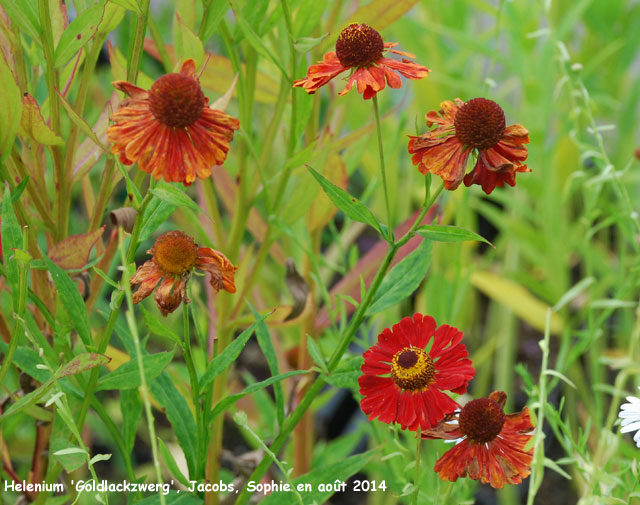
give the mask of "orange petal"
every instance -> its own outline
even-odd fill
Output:
[[[337,57],[335,52],[329,52],[324,55],[323,61],[309,67],[306,78],[294,81],[293,87],[303,87],[308,94],[314,94],[318,89],[326,84],[338,75],[348,69],[341,64]]]
[[[185,303],[189,302],[187,297],[185,288],[187,279],[188,277],[181,278],[165,277],[154,293],[154,299],[157,306],[165,317],[176,309],[184,299]]]
[[[200,248],[198,251],[198,261],[196,265],[198,269],[206,271],[210,273],[210,284],[217,293],[222,288],[230,293],[235,293],[236,289],[234,281],[234,274],[238,267],[234,265],[222,253],[210,248]]]
[[[196,62],[192,59],[187,59],[183,64],[180,73],[186,76],[193,77],[191,78],[196,78]]]

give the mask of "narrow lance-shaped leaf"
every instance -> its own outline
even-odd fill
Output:
[[[393,268],[385,278],[376,294],[372,303],[367,312],[367,315],[373,315],[385,309],[396,305],[409,296],[417,289],[424,278],[428,270],[430,262],[432,249],[432,242],[429,240],[423,240],[419,246],[410,254]]]
[[[308,165],[307,167],[310,172],[318,182],[329,197],[339,209],[343,211],[346,216],[356,221],[368,224],[376,229],[384,236],[381,226],[378,222],[373,214],[364,204],[341,188],[333,184],[321,174]]]
[[[252,305],[248,304],[256,321],[256,335],[258,343],[264,354],[272,376],[276,376],[280,374],[279,366],[276,352],[271,339],[267,325]],[[274,384],[274,393],[276,408],[276,413],[278,424],[280,427],[284,420],[284,395],[281,383],[278,382]]]
[[[450,242],[473,241],[481,241],[493,247],[493,244],[480,235],[474,232],[461,227],[446,225],[422,225],[417,230],[417,234],[427,239],[439,242]]]
[[[86,306],[76,286],[67,274],[45,255],[43,259],[54,281],[56,288],[61,299],[61,304],[78,333],[85,346],[92,346],[93,344]]]
[[[204,389],[224,370],[238,357],[247,342],[253,333],[257,322],[246,329],[219,354],[210,362],[204,374],[200,380],[199,389],[204,392]],[[264,317],[260,319],[265,320]]]
[[[9,65],[5,59],[4,54],[0,50],[0,158],[1,163],[10,152],[21,122],[22,102],[20,91],[15,81]]]
[[[2,251],[2,257],[5,267],[7,278],[14,294],[17,295],[18,285],[18,265],[16,261],[13,261],[13,250],[23,247],[21,230],[13,209],[11,194],[8,183],[5,181],[4,193],[2,203],[2,220],[0,228],[0,232]],[[14,296],[14,309],[17,309],[17,296]]]
[[[98,382],[96,390],[125,389],[130,389],[140,387],[141,383],[141,379],[137,360],[132,359],[121,366],[112,372],[100,378]],[[142,357],[143,366],[147,382],[150,382],[161,374],[171,361],[174,355],[174,351],[146,355]]]

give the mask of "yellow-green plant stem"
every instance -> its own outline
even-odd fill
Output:
[[[184,339],[183,348],[185,361],[188,371],[191,385],[192,399],[194,410],[194,416],[196,420],[198,437],[198,448],[199,452],[197,461],[195,463],[196,472],[195,478],[200,480],[202,473],[202,463],[205,459],[205,446],[204,441],[206,436],[203,421],[202,405],[200,401],[199,383],[193,359],[191,348],[191,344],[189,314],[189,305],[183,302],[183,327]]]
[[[38,0],[39,19],[42,31],[41,41],[46,63],[46,81],[49,99],[50,115],[50,126],[54,133],[60,134],[60,105],[58,95],[56,90],[58,86],[58,73],[55,69],[54,52],[54,43],[49,0]],[[66,237],[69,217],[68,213],[70,204],[68,179],[64,169],[61,148],[53,145],[51,151],[53,163],[57,197],[56,206],[56,239],[59,241]]]
[[[544,424],[544,407],[547,401],[547,373],[550,348],[550,329],[552,310],[547,309],[544,339],[539,342],[542,352],[542,361],[539,379],[537,405],[537,424],[533,438],[533,447],[534,453],[533,460],[531,464],[531,473],[527,498],[527,505],[533,505],[536,494],[540,486],[544,472],[544,434],[543,430]]]
[[[328,361],[327,367],[330,373],[336,368],[351,342],[357,330],[364,319],[367,311],[385,276],[391,266],[398,249],[413,237],[423,218],[442,192],[443,186],[442,186],[432,195],[427,194],[423,208],[407,233],[395,243],[390,243],[386,254],[374,278],[361,303],[354,314],[338,345]],[[321,391],[326,383],[321,374],[316,379],[304,396],[294,411],[285,421],[280,432],[273,442],[270,448],[275,455],[283,448],[291,433],[315,398]],[[248,480],[258,481],[264,476],[270,465],[270,460],[263,459]],[[245,486],[236,500],[236,505],[246,505],[251,497]]]
[[[135,347],[141,385],[140,389],[144,407],[152,452],[152,457],[156,474],[156,482],[162,485],[163,479],[160,464],[157,439],[155,431],[154,416],[151,408],[150,395],[147,383],[143,361],[142,350],[135,320],[131,289],[129,285],[130,274],[128,268],[129,263],[127,254],[125,254],[122,229],[120,230],[119,237],[119,246],[123,268],[123,276],[122,280],[124,287],[124,291],[127,302],[127,309],[125,314]],[[161,505],[165,505],[166,501],[163,493],[159,493]]]
[[[84,63],[76,100],[73,109],[81,118],[84,111],[90,83],[94,75],[94,70],[103,45],[108,35],[97,34],[93,41],[88,55]],[[73,165],[74,157],[79,131],[77,123],[72,122],[70,131],[65,143],[67,147],[64,162],[64,170],[67,184],[71,186],[71,179],[73,172]],[[69,201],[66,206],[70,205]]]
[[[13,358],[17,349],[20,336],[22,333],[20,330],[20,322],[19,320],[23,318],[26,307],[28,271],[28,266],[19,262],[18,275],[18,288],[16,310],[14,317],[15,320],[8,349],[3,359],[2,365],[0,368],[0,384],[3,384],[4,379],[9,370],[13,362]],[[28,250],[28,233],[23,234],[23,246],[24,250]]]
[[[113,178],[115,171],[115,158],[111,155],[107,157],[104,169],[97,198],[93,209],[88,232],[91,232],[97,229],[103,221],[103,217],[111,191]]]
[[[414,487],[415,487],[413,496],[412,501],[412,505],[418,505],[419,490],[420,474],[421,448],[422,444],[422,440],[420,434],[417,434],[416,456],[415,465]]]
[[[140,64],[144,47],[144,39],[146,31],[149,7],[150,0],[140,0],[139,3],[141,13],[138,16],[136,22],[136,30],[133,49],[131,57],[128,62],[127,73],[127,80],[134,85],[137,81],[137,77]]]
[[[386,207],[388,232],[387,240],[392,240],[392,231],[393,227],[390,203],[389,199],[385,164],[382,138],[381,125],[377,95],[374,95],[372,99],[376,123],[377,136],[379,151],[380,166]]]

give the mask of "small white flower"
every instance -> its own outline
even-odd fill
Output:
[[[629,403],[622,404],[619,414],[619,418],[622,420],[621,425],[622,427],[620,431],[622,433],[626,433],[636,431],[636,432],[633,438],[636,446],[640,448],[640,398],[629,396],[626,398]]]

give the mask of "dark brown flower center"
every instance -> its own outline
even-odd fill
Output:
[[[422,349],[413,346],[404,348],[396,353],[393,358],[391,368],[391,375],[396,385],[405,390],[418,391],[424,390],[433,380],[435,373],[433,361],[429,355]]]
[[[496,438],[501,431],[505,421],[505,415],[501,406],[496,402],[488,398],[480,398],[468,402],[462,409],[459,416],[459,425],[460,429],[471,441],[481,443],[489,442]]]
[[[198,246],[191,237],[179,231],[170,231],[158,237],[151,251],[153,255],[153,259],[163,272],[180,276],[193,269],[196,266]]]
[[[155,81],[149,92],[150,109],[155,118],[164,125],[176,128],[186,127],[196,122],[201,116],[205,106],[206,100],[199,83],[195,78],[178,73],[171,73],[164,76]]]
[[[483,98],[474,98],[463,105],[457,112],[454,120],[456,135],[463,144],[479,150],[484,150],[490,148],[500,141],[504,133],[506,124],[504,111],[496,102]]]
[[[345,28],[340,34],[336,43],[336,54],[341,64],[346,67],[362,67],[367,66],[381,58],[384,48],[384,43],[382,37],[376,30],[365,24],[356,24],[354,23]]]

